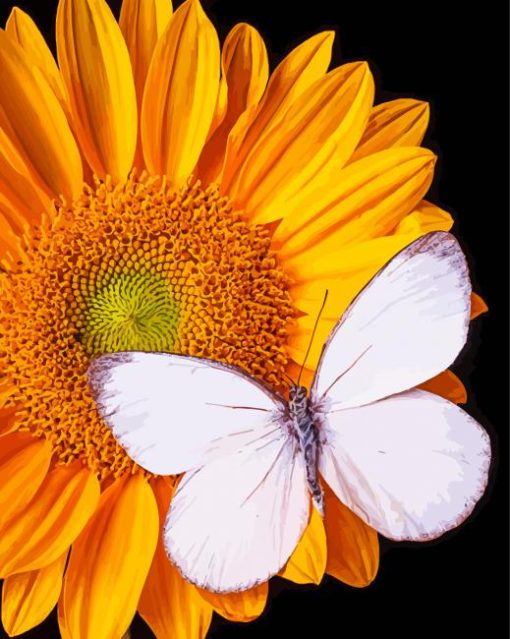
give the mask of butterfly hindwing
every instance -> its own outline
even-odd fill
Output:
[[[436,395],[420,390],[412,390],[360,407],[328,413],[323,436],[326,440],[320,462],[320,472],[340,500],[371,526],[385,536],[397,540],[423,541],[437,537],[460,524],[470,513],[485,490],[490,460],[490,443],[486,431],[464,411],[454,404]]]
[[[239,450],[212,461],[200,469],[187,473],[180,483],[172,501],[164,532],[166,551],[186,579],[201,587],[214,592],[228,592],[246,590],[278,573],[290,557],[308,523],[310,504],[303,456],[298,454],[296,441],[286,436],[279,425],[275,424],[274,430],[263,437],[249,443]]]

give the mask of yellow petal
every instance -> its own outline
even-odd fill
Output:
[[[329,193],[316,193],[314,207],[310,198],[311,192],[303,191],[302,209],[296,208],[293,213],[285,218],[275,231],[274,241],[282,243],[279,252],[286,261],[291,260],[294,266],[310,263],[314,251],[322,256],[336,254],[341,247],[385,235],[393,231],[399,222],[417,206],[428,189],[432,179],[435,157],[430,151],[416,147],[408,147],[383,151],[350,165],[337,173],[336,182],[330,184]]]
[[[397,226],[394,232],[396,234],[406,233],[418,236],[425,233],[436,231],[449,231],[453,225],[453,219],[450,214],[439,207],[423,199],[416,207],[414,211],[402,219]]]
[[[467,392],[461,380],[450,370],[446,370],[418,387],[422,389],[437,394],[454,403],[459,404],[467,403]]]
[[[141,124],[143,148],[146,165],[152,173],[167,175],[173,184],[182,184],[190,175],[197,162],[207,136],[215,110],[220,74],[219,44],[216,32],[197,0],[188,0],[176,11],[156,47],[148,73],[143,100]]]
[[[6,25],[6,32],[12,40],[23,49],[31,65],[37,66],[41,71],[60,104],[70,124],[72,120],[72,113],[64,83],[56,62],[44,38],[30,16],[16,6],[12,11]],[[84,173],[83,177],[85,182],[91,182],[92,176],[90,169],[80,150],[80,154]]]
[[[63,597],[66,625],[72,639],[109,639],[122,636],[129,626],[135,611],[155,550],[159,526],[157,508],[153,493],[144,477],[138,474],[116,481],[102,494],[98,508],[85,529],[73,545],[64,581]]]
[[[69,466],[58,466],[51,470],[33,498],[23,511],[12,519],[4,526],[0,540],[0,575],[4,577],[14,573],[30,571],[43,567],[56,560],[70,545],[76,538],[95,509],[99,498],[99,484],[94,475],[87,469],[82,468],[80,464],[76,463]]]
[[[132,65],[139,113],[140,113],[146,77],[156,43],[166,27],[172,14],[172,5],[170,0],[124,0],[121,8],[119,24],[127,45]],[[134,165],[141,169],[144,165],[140,131],[139,130],[136,155]]]
[[[229,136],[222,181],[222,193],[228,194],[233,179],[256,143],[267,131],[284,117],[292,103],[317,80],[324,75],[330,63],[334,32],[325,31],[310,38],[294,49],[279,65],[272,74],[263,97],[258,106],[247,112],[240,118]]]
[[[19,8],[14,6],[6,24],[6,33],[12,40],[22,47],[31,63],[35,65],[40,69],[62,106],[66,105],[65,90],[61,76],[55,60],[43,36],[30,16]]]
[[[57,13],[56,33],[58,58],[63,77],[68,93],[73,116],[73,126],[86,159],[94,171],[102,177],[109,173],[116,180],[125,179],[132,166],[137,136],[137,111],[134,84],[128,50],[120,29],[105,0],[60,0]]]
[[[319,584],[322,580],[326,567],[327,557],[327,549],[325,529],[322,519],[314,507],[309,524],[304,534],[295,550],[291,556],[285,568],[279,575],[294,582],[301,584],[310,583]]]
[[[46,618],[56,604],[61,591],[63,575],[68,553],[67,551],[50,564],[39,570],[17,574],[6,578],[3,584],[2,593],[2,623],[9,636],[15,636],[28,631],[36,626]]]
[[[332,286],[334,291],[343,286],[355,287],[364,282],[361,287],[381,268],[398,252],[425,233],[441,230],[446,231],[451,227],[452,221],[451,216],[437,207],[423,200],[413,212],[406,216],[391,234],[358,243],[335,246],[338,234],[334,234],[302,254],[289,260],[287,266],[292,273],[294,284],[291,290],[294,299],[303,313],[297,320],[312,325],[316,316],[317,304],[322,301],[327,284]],[[338,299],[336,292],[330,296],[323,316],[334,318],[338,310],[332,310],[331,306],[333,299]],[[352,290],[348,290],[344,296],[343,311],[352,299]],[[310,286],[316,291],[310,296]],[[303,315],[309,315],[312,319],[306,320]],[[349,280],[356,281],[355,285],[350,285]]]
[[[362,587],[369,585],[377,574],[379,563],[379,545],[377,533],[338,500],[327,484],[323,481],[322,483],[325,495],[325,510],[326,514],[324,522],[327,537],[328,555],[326,572],[332,576],[351,586]]]
[[[373,100],[374,85],[370,71],[365,63],[354,63],[341,66],[320,79],[306,90],[288,110],[285,117],[257,141],[229,189],[229,195],[236,204],[245,209],[250,218],[259,223],[272,221],[287,214],[288,201],[299,199],[303,188],[313,190],[314,179],[324,170],[331,172],[333,166],[338,171],[345,163],[353,151],[363,132]]]
[[[260,616],[264,610],[267,602],[268,590],[268,583],[265,582],[257,586],[246,591],[223,594],[212,593],[202,589],[196,588],[201,595],[214,609],[219,614],[223,617],[231,621],[240,622],[249,622]]]
[[[201,598],[196,588],[184,580],[176,568],[171,564],[166,555],[161,538],[161,533],[169,506],[173,490],[163,477],[152,479],[151,483],[156,499],[159,512],[159,537],[156,551],[138,605],[138,612],[150,627],[158,639],[203,639],[207,634],[212,616],[212,607]]]
[[[486,312],[489,310],[487,305],[483,299],[476,293],[472,293],[471,298],[471,320]]]
[[[63,598],[62,593],[58,601],[57,609],[58,623],[61,639],[73,639],[70,634],[68,626],[66,620],[64,610]]]
[[[6,33],[0,30],[0,83],[2,87],[0,94],[0,127],[8,134],[10,141],[33,179],[52,197],[61,194],[70,199],[78,195],[82,187],[82,167],[79,152],[65,115],[59,102],[39,68],[32,65],[23,50],[14,44]],[[3,143],[0,150],[5,154]]]
[[[12,229],[20,236],[27,226],[40,223],[42,214],[50,209],[50,198],[41,191],[37,190],[29,176],[24,172],[18,172],[0,151],[0,211],[8,221]]]
[[[35,438],[28,433],[15,432],[0,437],[0,531],[10,519],[26,507],[39,488],[47,474],[51,458],[51,446],[46,440]]]
[[[241,114],[250,107],[257,104],[264,91],[268,79],[269,67],[266,48],[262,39],[258,32],[249,25],[241,23],[235,26],[228,35],[225,41],[222,53],[222,74],[228,89],[227,102],[227,107],[222,121],[208,141],[203,150],[195,173],[205,184],[217,179],[223,164],[225,150],[229,133]]]
[[[379,105],[373,108],[368,121],[367,126],[356,150],[350,160],[352,162],[379,151],[396,146],[419,146],[425,134],[428,125],[430,112],[428,103],[411,99],[397,99]]]

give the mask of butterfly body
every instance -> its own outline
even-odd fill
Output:
[[[300,450],[304,456],[306,467],[306,477],[309,490],[314,504],[320,515],[324,518],[324,498],[318,475],[318,470],[320,447],[320,425],[317,419],[317,412],[313,407],[306,387],[294,385],[290,387],[288,408],[293,429],[298,439]]]

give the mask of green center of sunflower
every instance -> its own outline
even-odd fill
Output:
[[[128,273],[114,274],[107,283],[88,299],[85,314],[85,326],[80,340],[88,354],[136,350],[145,351],[171,351],[178,336],[179,318],[179,305],[172,297],[165,279],[156,273]]]

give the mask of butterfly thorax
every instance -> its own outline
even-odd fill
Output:
[[[298,438],[299,444],[305,460],[308,486],[315,506],[320,514],[324,517],[324,502],[322,489],[320,485],[318,474],[319,434],[318,429],[310,403],[306,387],[296,385],[291,387],[289,395],[289,410],[295,434]]]

